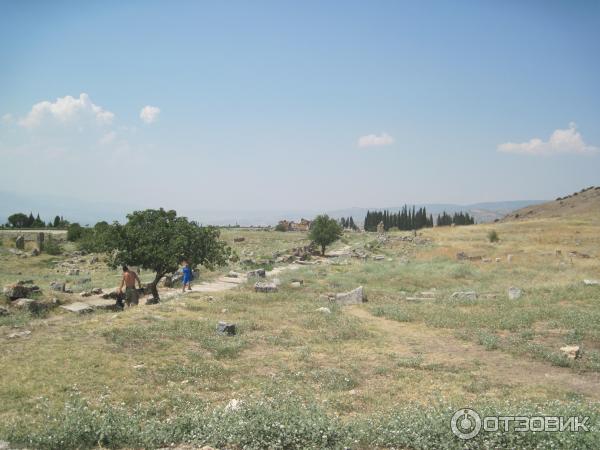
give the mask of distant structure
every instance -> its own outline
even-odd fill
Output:
[[[312,222],[309,220],[303,218],[298,222],[283,220],[279,221],[278,228],[288,231],[308,231],[310,228]]]

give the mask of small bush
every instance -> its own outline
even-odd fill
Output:
[[[489,241],[489,242],[494,243],[499,241],[499,237],[498,233],[494,230],[490,230],[492,231],[489,231],[487,236]]]
[[[84,232],[84,228],[79,224],[77,223],[73,223],[68,226],[67,231],[67,240],[70,242],[74,242],[78,240],[82,237]]]
[[[275,226],[275,231],[285,232],[289,230],[283,224],[279,223],[279,224]]]
[[[45,253],[49,254],[50,255],[58,255],[62,254],[62,248],[58,242],[51,237],[53,236],[49,236],[48,240],[45,243],[43,248]]]

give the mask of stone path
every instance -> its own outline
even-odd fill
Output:
[[[184,292],[179,289],[174,288],[166,289],[164,288],[159,290],[161,300],[171,300],[190,292],[213,293],[225,291],[233,289],[240,285],[244,284],[248,281],[248,277],[244,274],[240,274],[236,277],[222,276],[213,281],[208,281],[192,284],[192,290]],[[97,309],[115,309],[115,299],[105,299],[98,295],[83,298],[79,301],[60,306],[61,308],[71,312],[80,314],[90,312]],[[280,274],[284,271],[300,269],[301,265],[292,264],[278,267],[266,272],[267,278],[273,277]],[[103,292],[109,292],[113,289],[107,289]],[[260,279],[256,278],[257,282]]]

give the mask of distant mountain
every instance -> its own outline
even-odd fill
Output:
[[[53,219],[57,214],[72,222],[78,222],[84,225],[93,224],[101,220],[112,222],[114,220],[123,221],[127,213],[146,206],[140,205],[133,206],[107,202],[89,202],[63,197],[45,195],[33,196],[4,192],[0,192],[0,223],[5,223],[10,214],[17,212],[40,214],[45,221]],[[348,217],[352,216],[358,224],[362,222],[368,210],[387,210],[397,212],[402,206],[383,208],[365,208],[357,207],[327,211],[309,210],[253,210],[177,209],[179,213],[206,225],[266,226],[275,224],[281,219],[296,220],[303,218],[310,219],[324,212],[335,218]],[[528,206],[545,202],[538,200],[525,200],[479,203],[466,205],[450,204],[416,204],[415,208],[426,207],[427,212],[436,216],[444,211],[451,214],[455,212],[464,211],[474,216],[477,222],[489,222],[503,217],[513,211]],[[165,205],[166,210],[171,207]]]
[[[600,215],[600,186],[596,187],[592,186],[578,192],[558,198],[553,201],[545,202],[541,204],[531,205],[512,211],[504,217],[504,221],[553,218],[566,217],[572,217],[593,216],[596,220]]]

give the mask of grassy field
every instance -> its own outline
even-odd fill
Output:
[[[142,306],[119,313],[103,312],[79,317],[55,310],[40,318],[16,313],[0,319],[0,438],[37,448],[154,448],[179,443],[230,448],[600,448],[600,286],[584,286],[583,279],[600,279],[600,219],[593,215],[584,219],[532,221],[422,230],[414,241],[411,233],[391,232],[384,241],[369,233],[348,233],[331,250],[354,250],[385,257],[381,260],[329,256],[317,264],[279,273],[280,291],[273,294],[254,293],[251,282],[234,290],[207,295],[191,294],[154,306]],[[461,441],[452,434],[449,424],[453,411],[467,406],[489,415],[590,415],[593,429],[587,433],[482,433],[472,441]],[[222,234],[241,258],[273,266],[277,255],[308,243],[306,234],[226,228]],[[0,249],[0,280],[4,284],[25,278],[33,279],[49,297],[48,282],[66,277],[57,266],[69,256],[18,257],[7,252],[9,240]],[[82,277],[87,287],[115,286],[119,276],[99,262],[91,265],[87,255],[80,264],[87,268],[77,277],[65,278],[75,286]],[[349,290],[364,285],[369,303],[346,307],[332,305],[321,295]],[[237,323],[238,333],[234,338],[217,335],[214,328],[219,319]],[[581,345],[582,358],[569,361],[558,349],[567,344]],[[213,273],[201,272],[202,279],[210,279],[229,270],[247,268],[241,262]],[[466,300],[451,297],[457,291],[477,291],[478,299]],[[520,287],[524,293],[519,300],[508,300],[507,288]],[[7,338],[15,329],[32,331],[23,338]],[[457,252],[485,259],[457,261]],[[491,244],[486,237],[493,228],[501,240]],[[303,288],[292,287],[291,279],[304,279]],[[241,402],[239,407],[226,407],[233,398]],[[332,314],[316,311],[326,305]]]

